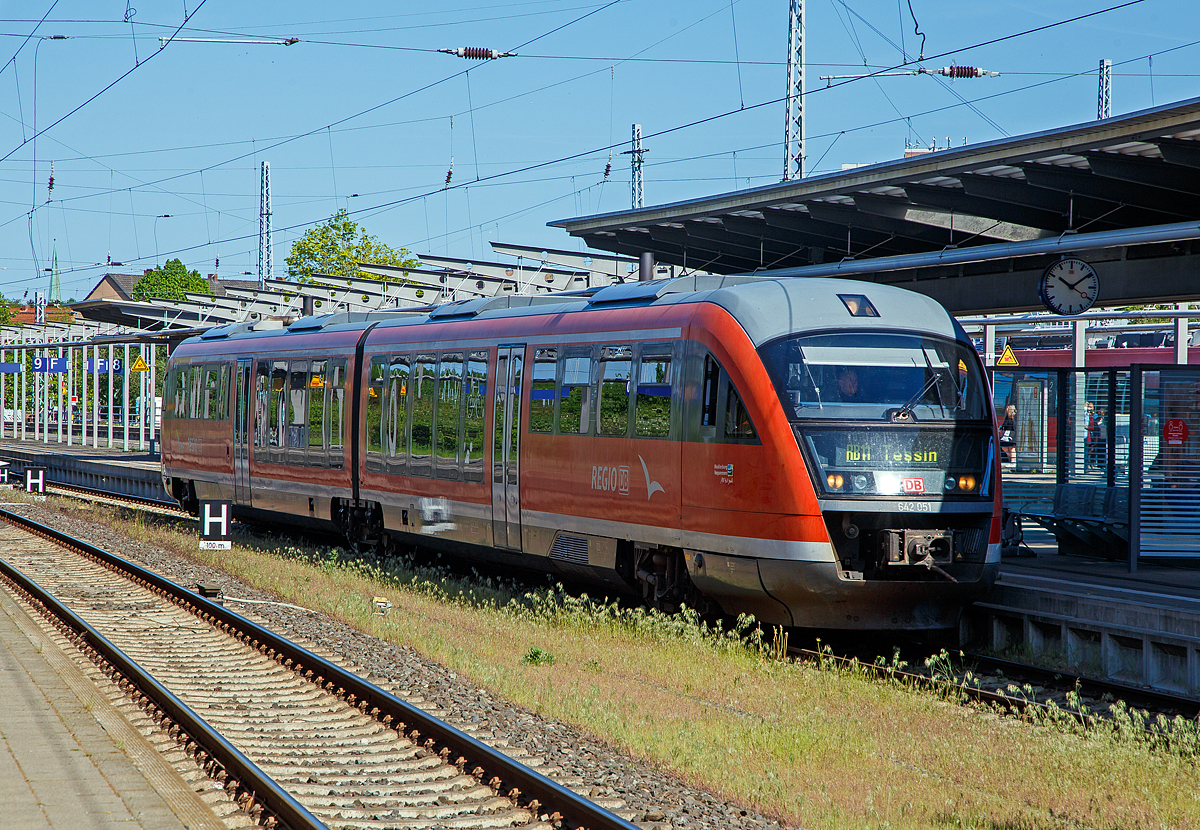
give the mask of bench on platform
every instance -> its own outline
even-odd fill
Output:
[[[1129,534],[1129,495],[1126,487],[1101,487],[1085,484],[1061,484],[1056,486],[1052,509],[1048,511],[1024,506],[1010,506],[1010,512],[1024,519],[1033,520],[1057,537],[1060,552],[1075,555],[1098,555],[1108,559],[1122,559],[1128,556]]]

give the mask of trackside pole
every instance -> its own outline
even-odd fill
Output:
[[[92,345],[93,361],[92,371],[88,373],[93,375],[92,380],[93,393],[92,410],[93,421],[92,425],[93,441],[93,449],[99,449],[99,433],[100,429],[99,414],[99,389],[100,373],[97,371],[100,351],[98,345]]]
[[[109,343],[108,350],[108,359],[107,363],[108,371],[108,384],[106,392],[108,423],[108,448],[112,449],[114,444],[113,427],[113,415],[114,401],[113,388],[114,378],[113,355],[113,345]]]
[[[123,350],[123,433],[123,452],[129,452],[129,376],[130,372],[129,361],[129,344],[125,343]]]

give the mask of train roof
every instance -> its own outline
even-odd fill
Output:
[[[738,321],[756,347],[777,337],[796,331],[836,328],[917,330],[954,339],[967,339],[961,328],[945,309],[929,297],[903,289],[875,283],[828,278],[723,277],[706,275],[621,284],[577,292],[472,299],[413,309],[387,311],[342,313],[301,318],[286,327],[274,320],[215,327],[199,337],[202,341],[280,336],[312,332],[359,331],[376,322],[380,329],[444,322],[586,312],[596,310],[709,302],[724,308]]]

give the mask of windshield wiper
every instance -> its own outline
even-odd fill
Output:
[[[934,368],[929,358],[927,349],[922,347],[922,354],[931,373],[931,380],[937,384],[937,388],[940,411],[944,420],[946,416],[946,408],[944,402],[943,392],[941,384],[936,382],[938,381],[937,372]]]
[[[892,415],[892,420],[907,420],[912,414],[915,406],[928,390],[938,380],[935,373],[926,382],[900,409],[895,411]]]

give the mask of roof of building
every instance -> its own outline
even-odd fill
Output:
[[[799,179],[772,185],[642,209],[562,220],[551,223],[584,240],[590,247],[630,255],[653,251],[659,261],[722,273],[802,266],[851,258],[878,257],[1052,237],[1067,233],[1138,228],[1200,219],[1200,97],[1113,118]]]
[[[96,285],[83,301],[102,299],[120,299],[127,300],[132,298],[133,287],[142,275],[138,274],[123,274],[110,272],[103,275]]]

